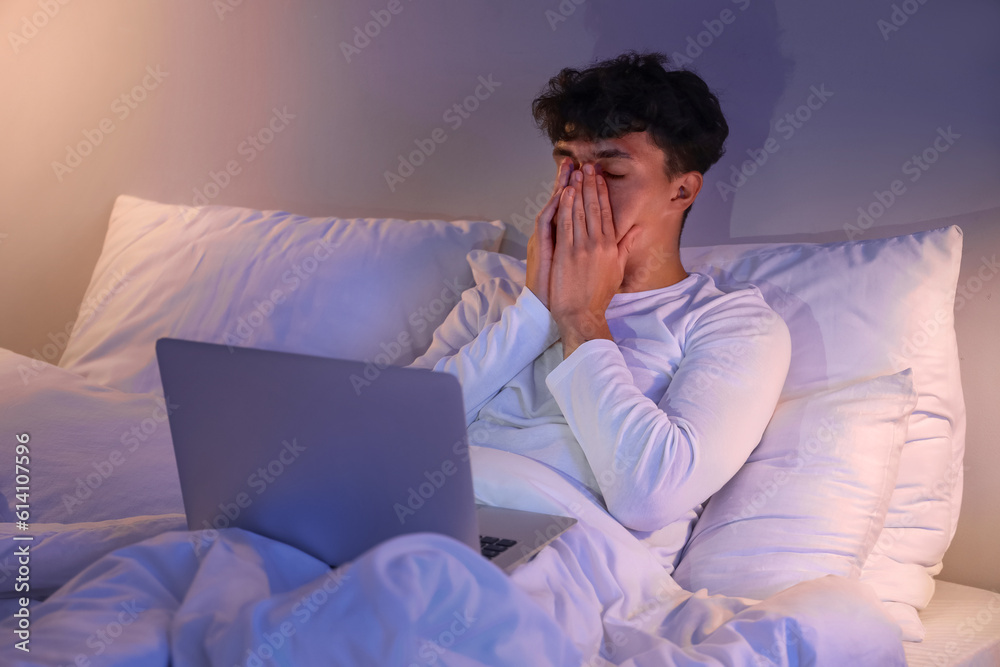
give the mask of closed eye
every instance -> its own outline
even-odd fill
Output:
[[[617,179],[624,178],[624,176],[622,175],[618,175],[605,172],[602,172],[602,175],[606,178],[613,179]]]

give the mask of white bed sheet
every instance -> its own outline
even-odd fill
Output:
[[[936,584],[935,593],[929,605],[920,614],[926,633],[924,640],[918,643],[905,642],[904,647],[909,667],[997,667],[1000,663],[1000,593],[939,580]]]

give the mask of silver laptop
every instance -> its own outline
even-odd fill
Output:
[[[239,527],[294,546],[334,566],[348,562],[380,542],[402,534],[427,531],[446,534],[474,548],[507,573],[535,556],[542,548],[577,521],[572,518],[483,506],[475,504],[461,387],[454,375],[423,369],[388,366],[373,379],[364,362],[165,338],[156,341],[156,351],[164,393],[173,407],[169,419],[188,527],[193,530]]]

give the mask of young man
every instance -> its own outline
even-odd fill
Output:
[[[697,74],[664,70],[665,55],[629,53],[582,71],[563,69],[533,103],[534,118],[553,142],[558,171],[553,194],[538,216],[527,250],[526,285],[500,277],[467,291],[434,336],[429,350],[411,365],[452,373],[462,382],[471,443],[500,448],[532,457],[562,472],[593,493],[623,525],[647,538],[654,532],[662,563],[672,569],[704,502],[740,469],[758,442],[774,410],[791,359],[788,327],[767,305],[756,288],[717,286],[709,276],[685,271],[679,260],[679,237],[687,215],[702,186],[704,172],[722,156],[728,128],[716,98]]]

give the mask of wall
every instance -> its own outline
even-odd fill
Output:
[[[995,82],[1000,50],[1000,5],[979,0],[854,1],[816,4],[781,0],[714,0],[696,3],[593,0],[420,2],[173,0],[5,0],[0,9],[6,44],[0,48],[0,80],[7,99],[0,109],[3,152],[0,175],[0,346],[56,362],[99,253],[114,197],[122,192],[167,202],[232,204],[315,215],[504,219],[512,228],[505,250],[522,257],[532,215],[525,210],[553,176],[550,147],[531,122],[530,103],[547,79],[564,66],[582,66],[630,48],[664,50],[700,73],[719,94],[732,129],[726,157],[710,172],[684,232],[683,244],[873,238],[960,222],[967,233],[963,286],[1000,248],[1000,97]],[[966,497],[960,526],[943,578],[999,588],[1000,535],[991,516],[1000,505],[1000,491],[992,481],[1000,467],[995,387],[998,368],[996,282],[985,281],[956,316],[969,415]],[[398,183],[386,179],[438,127],[446,139]],[[923,168],[912,159],[927,151]]]

